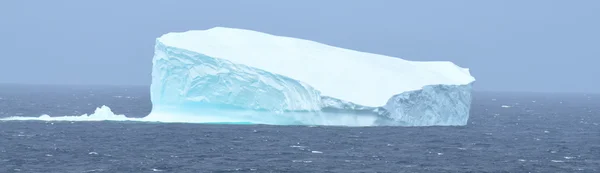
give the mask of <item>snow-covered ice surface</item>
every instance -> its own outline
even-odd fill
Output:
[[[230,122],[248,122],[266,124],[293,125],[347,125],[351,126],[394,125],[417,126],[442,125],[465,125],[468,119],[471,100],[471,85],[475,80],[470,74],[468,69],[459,67],[451,62],[421,62],[409,61],[398,58],[340,48],[302,39],[272,35],[251,30],[218,27],[209,29],[166,34],[156,39],[155,54],[153,60],[151,95],[153,110],[147,118],[163,119],[172,117],[200,117]]]

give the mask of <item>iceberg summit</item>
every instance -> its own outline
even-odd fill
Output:
[[[459,67],[451,62],[419,62],[336,47],[308,40],[274,35],[250,30],[220,27],[210,29],[168,33],[157,38],[153,60],[151,95],[153,107],[148,119],[167,119],[172,116],[178,118],[187,117],[208,122],[241,123],[283,125],[396,126],[423,126],[466,125],[469,117],[472,83],[476,80],[470,74],[469,69]]]

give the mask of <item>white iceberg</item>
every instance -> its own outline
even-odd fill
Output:
[[[186,117],[200,117],[228,122],[245,122],[282,125],[339,125],[356,126],[392,125],[413,126],[450,125],[465,125],[468,119],[471,101],[471,85],[475,80],[470,74],[468,69],[459,67],[451,62],[423,62],[409,61],[393,57],[340,48],[308,40],[274,35],[243,29],[218,27],[209,29],[165,34],[156,40],[152,74],[151,97],[153,105],[152,113],[146,118],[163,119],[169,116]]]

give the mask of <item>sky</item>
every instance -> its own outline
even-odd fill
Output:
[[[600,40],[600,1],[594,0],[565,1],[561,0],[506,0],[488,1],[466,0],[443,1],[423,0],[416,1],[392,0],[349,1],[345,0],[304,0],[300,1],[260,0],[245,1],[223,0],[213,1],[191,0],[166,1],[162,0],[133,1],[115,0],[92,1],[70,0],[34,1],[26,0],[0,1],[0,83],[57,84],[149,85],[151,81],[151,70],[155,39],[165,33],[210,28],[217,26],[249,29],[279,35],[308,39],[340,47],[420,61],[451,61],[462,67],[470,68],[472,74],[477,80],[474,84],[474,90],[485,91],[583,92],[600,92]]]

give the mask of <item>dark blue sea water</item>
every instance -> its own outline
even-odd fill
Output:
[[[475,92],[469,124],[463,127],[340,127],[181,124],[128,122],[55,122],[33,121],[0,121],[0,173],[23,172],[64,173],[105,172],[109,173],[126,172],[337,172],[347,173],[354,172],[539,172],[543,173],[560,172],[600,172],[600,94],[518,93],[487,93]],[[54,116],[76,116],[86,113],[92,113],[97,106],[108,105],[114,112],[133,117],[142,117],[150,112],[149,87],[0,85],[0,117],[49,115]]]

